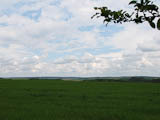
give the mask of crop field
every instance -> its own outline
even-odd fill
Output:
[[[0,120],[160,120],[160,83],[134,83],[120,82],[122,83],[114,82],[90,82],[80,81],[76,82],[72,81],[52,80],[0,80]]]

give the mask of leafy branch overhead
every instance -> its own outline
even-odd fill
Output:
[[[117,11],[113,11],[109,9],[107,8],[109,7],[96,7],[93,9],[100,11],[96,13],[96,14],[92,16],[92,18],[97,17],[97,18],[102,17],[104,17],[104,22],[107,26],[107,24],[112,22],[115,23],[119,23],[121,24],[125,22],[133,22],[138,23],[136,24],[142,23],[147,21],[153,29],[154,28],[158,28],[156,29],[160,30],[160,16],[159,7],[151,1],[149,0],[133,0],[128,4],[134,6],[134,11],[131,13],[126,12],[128,11],[121,10]]]

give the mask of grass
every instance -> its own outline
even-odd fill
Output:
[[[160,83],[131,83],[97,82],[81,82],[54,80],[0,80],[0,120],[160,120]]]

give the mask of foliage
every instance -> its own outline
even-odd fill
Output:
[[[131,14],[126,11],[122,10],[117,11],[113,11],[109,9],[107,8],[109,7],[96,7],[93,9],[98,10],[101,12],[97,12],[94,16],[93,14],[92,18],[97,17],[97,18],[102,17],[104,17],[104,24],[105,22],[107,26],[107,24],[112,22],[114,23],[121,23],[121,24],[125,22],[131,22],[138,23],[136,24],[142,23],[147,21],[153,29],[154,28],[158,28],[156,29],[160,30],[160,16],[159,7],[151,1],[149,0],[142,0],[136,1],[138,0],[133,0],[128,4],[130,5],[134,5],[134,12],[131,13]]]

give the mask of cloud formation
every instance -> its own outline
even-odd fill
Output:
[[[23,0],[16,0],[12,1],[7,0],[3,1],[0,1],[0,76],[4,77],[15,76],[118,76],[141,75],[145,75],[160,76],[160,42],[159,31],[151,29],[147,23],[140,25],[136,25],[131,23],[120,25],[109,25],[107,29],[100,18],[91,20],[91,16],[95,13],[93,6],[102,6],[106,5],[115,10],[121,8],[129,10],[128,3],[130,1],[120,0],[117,5],[117,0],[105,0],[101,1],[93,0],[81,0],[77,2],[76,0],[30,0],[25,1]]]

